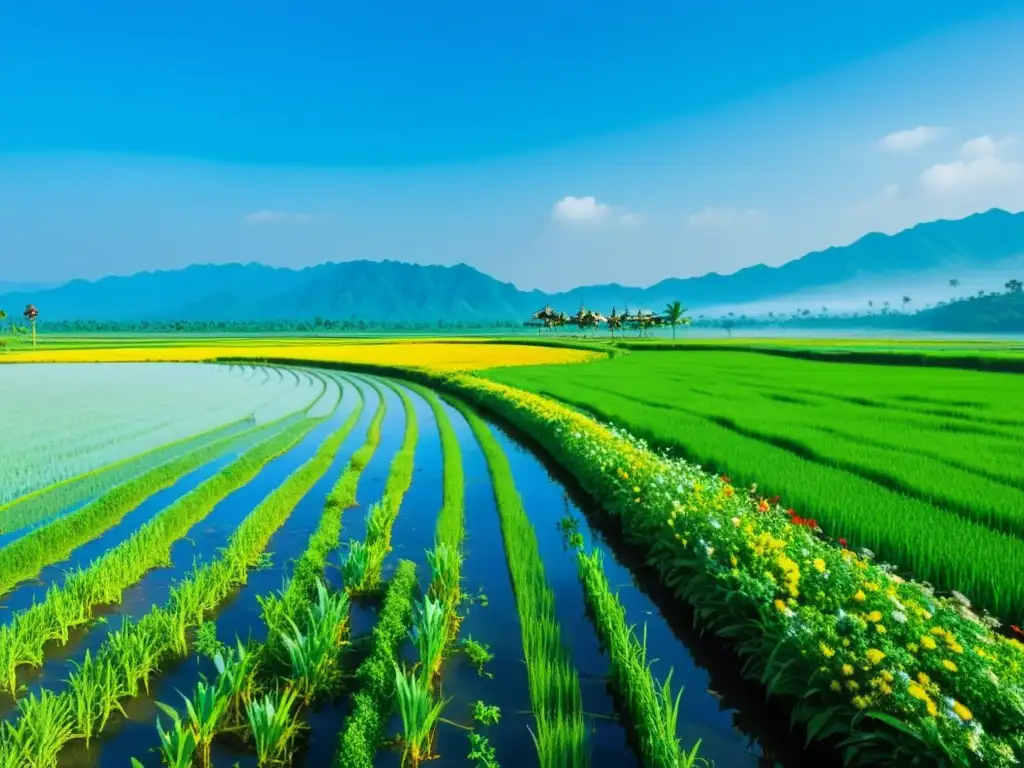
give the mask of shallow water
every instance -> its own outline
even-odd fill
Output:
[[[271,537],[266,551],[272,554],[271,566],[250,571],[247,582],[235,591],[210,618],[216,621],[218,638],[233,648],[236,638],[261,642],[266,640],[266,627],[262,621],[258,596],[268,595],[283,587],[296,558],[306,549],[309,538],[318,526],[327,496],[354,452],[366,438],[353,428],[340,447],[326,472],[299,501],[285,522]],[[160,746],[154,718],[143,701],[132,705],[142,716],[133,715],[122,721],[117,729],[98,742],[91,750],[97,760],[116,755],[152,755]],[[150,685],[150,699],[165,702],[181,710],[182,699],[175,692],[191,693],[202,674],[212,678],[217,672],[209,660],[193,653],[165,669]],[[343,386],[344,398],[328,420],[330,432],[339,428],[356,408],[355,391],[350,383]]]
[[[293,472],[313,455],[331,431],[330,419],[317,425],[290,450],[266,463],[251,481],[221,500],[204,519],[196,523],[185,536],[174,543],[171,549],[171,566],[152,569],[141,580],[124,591],[121,603],[109,608],[104,622],[94,624],[75,634],[70,642],[49,652],[42,668],[30,671],[26,676],[27,689],[32,692],[44,687],[57,691],[65,689],[70,660],[80,660],[89,649],[94,655],[110,633],[120,627],[121,617],[134,621],[149,611],[152,606],[165,604],[172,587],[196,564],[211,560],[246,516]]]
[[[443,501],[443,458],[438,427],[430,404],[418,394],[402,387],[413,403],[418,427],[418,434],[411,485],[403,498],[396,523],[393,529],[391,541],[392,550],[385,559],[384,574],[390,574],[399,559],[407,559],[416,563],[420,586],[425,590],[430,578],[426,550],[433,548],[438,514]]]

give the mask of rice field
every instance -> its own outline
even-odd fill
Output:
[[[591,512],[520,439],[465,403],[410,382],[364,374],[272,364],[61,364],[0,367],[0,391],[32,393],[2,412],[5,450],[0,479],[6,502],[0,510],[0,766],[378,765],[641,766],[699,764],[698,756],[722,765],[754,766],[767,755],[787,750],[739,725],[741,698],[715,691],[715,665],[699,661],[671,614],[663,615],[650,591],[589,521]]]
[[[656,352],[633,349],[610,358],[590,349],[471,342],[296,342],[40,350],[64,363],[0,366],[0,391],[32,392],[16,409],[0,402],[4,439],[0,489],[11,489],[0,511],[0,766],[412,766],[793,766],[886,765],[1011,766],[1024,759],[1024,663],[1021,540],[1024,387],[1016,375],[941,368],[840,364],[731,351]]]
[[[1024,377],[1012,374],[897,366],[837,364],[733,352],[637,352],[577,369],[526,368],[487,374],[494,380],[547,395],[628,428],[633,433],[730,478],[739,487],[754,484],[765,497],[780,496],[782,505],[804,520],[815,520],[828,535],[871,550],[882,558],[946,590],[958,590],[999,617],[1017,624],[1024,623],[1024,418]]]

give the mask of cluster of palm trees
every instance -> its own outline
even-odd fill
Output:
[[[22,314],[25,320],[31,328],[32,340],[33,347],[35,347],[37,338],[36,333],[36,322],[39,313],[36,307],[32,304],[27,304]],[[7,312],[0,308],[0,346],[3,346],[3,341],[2,334],[6,330],[11,336],[19,332],[19,328],[12,322],[4,329],[4,325],[8,318]]]
[[[616,331],[627,328],[638,331],[641,336],[646,335],[650,328],[667,325],[672,328],[672,335],[674,340],[677,326],[690,324],[692,318],[685,316],[686,310],[678,300],[668,304],[663,312],[659,314],[648,310],[639,310],[631,314],[628,308],[622,313],[618,313],[614,306],[608,316],[581,306],[575,315],[570,316],[554,309],[548,305],[532,314],[532,320],[526,325],[536,325],[542,328],[559,329],[568,326],[575,326],[585,335],[589,329],[595,331],[603,324],[607,326],[613,337]]]

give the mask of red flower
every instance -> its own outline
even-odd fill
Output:
[[[786,510],[786,514],[790,516],[790,517],[794,517],[796,514],[794,508],[790,508]]]
[[[780,496],[777,495],[771,498],[769,503],[774,506],[778,504],[780,500]]]
[[[1010,625],[1011,630],[1018,634],[1024,636],[1024,630],[1023,630],[1019,627],[1015,625]]]
[[[766,500],[762,499],[758,506],[758,512],[767,512],[769,508],[769,504]]]
[[[839,541],[840,546],[844,548],[847,546],[847,540],[844,538],[840,538]]]
[[[724,474],[720,476],[721,481],[727,484],[731,484],[731,480],[728,476]]]

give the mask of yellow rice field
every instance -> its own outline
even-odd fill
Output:
[[[174,346],[124,347],[100,349],[79,349],[71,348],[17,352],[0,355],[0,363],[119,362],[197,362],[236,357],[257,358],[284,358],[315,362],[364,363],[441,371],[464,371],[509,366],[577,363],[604,356],[597,352],[548,346],[534,346],[515,344],[403,342],[376,344],[352,343],[261,344]]]

